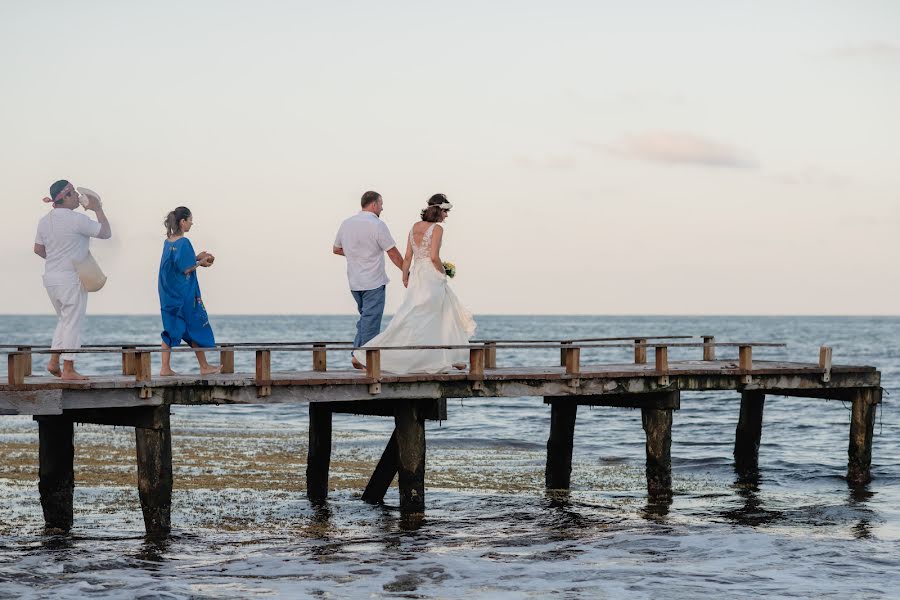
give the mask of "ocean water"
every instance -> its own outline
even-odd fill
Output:
[[[732,452],[740,398],[734,393],[684,393],[674,420],[672,452],[674,497],[670,504],[649,503],[645,495],[644,438],[638,410],[581,407],[577,417],[571,493],[556,496],[543,491],[543,474],[550,413],[540,398],[450,399],[447,422],[427,422],[426,515],[420,519],[401,517],[395,487],[382,506],[369,506],[358,498],[392,430],[392,419],[335,415],[330,497],[316,506],[304,498],[307,410],[300,405],[174,407],[172,420],[175,479],[172,538],[162,542],[145,541],[137,494],[133,429],[80,425],[76,430],[75,526],[69,536],[44,533],[37,484],[37,425],[28,417],[0,416],[0,598],[612,598],[900,598],[900,422],[893,403],[900,386],[900,319],[819,317],[609,317],[481,316],[478,336],[495,339],[714,334],[719,341],[784,341],[788,347],[756,351],[754,357],[817,361],[819,345],[833,346],[835,363],[877,365],[886,393],[876,419],[871,484],[854,489],[845,482],[850,405],[837,401],[767,397],[758,480],[741,481],[733,471]],[[334,316],[213,316],[219,341],[345,340],[352,338],[354,318]],[[87,343],[157,342],[159,317],[92,316],[88,320]],[[56,320],[49,317],[0,316],[0,343],[48,343]],[[558,351],[499,351],[498,364],[555,364]],[[78,366],[87,374],[118,371],[118,355],[86,357]],[[309,354],[275,353],[272,369],[308,368]],[[582,362],[631,360],[627,348],[585,351]],[[191,355],[175,355],[175,370],[197,370]],[[250,371],[252,356],[237,354],[236,369]],[[670,360],[699,356],[700,348],[673,352]],[[329,355],[331,369],[347,357]]]

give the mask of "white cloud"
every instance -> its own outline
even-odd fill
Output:
[[[771,175],[774,180],[787,185],[805,185],[832,188],[842,188],[847,186],[851,182],[848,178],[816,166],[810,166],[795,170],[782,172]]]
[[[849,59],[900,60],[900,46],[891,43],[879,41],[868,42],[843,46],[832,50],[829,55],[836,58]]]
[[[689,133],[665,131],[653,131],[625,136],[607,148],[608,151],[621,156],[655,162],[678,164],[690,164],[704,166],[739,168],[755,168],[757,164],[755,159],[745,152],[731,145]]]

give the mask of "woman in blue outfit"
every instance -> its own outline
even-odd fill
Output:
[[[202,300],[196,271],[198,267],[210,267],[215,257],[207,252],[195,253],[190,241],[185,235],[192,227],[192,214],[187,207],[179,207],[168,214],[164,222],[168,236],[164,244],[159,268],[158,287],[163,327],[161,347],[165,350],[179,345],[182,339],[193,348],[215,347],[215,338]],[[197,351],[196,355],[203,375],[218,373],[220,369],[209,364],[203,351]],[[170,367],[170,352],[162,352],[161,376],[178,375]]]

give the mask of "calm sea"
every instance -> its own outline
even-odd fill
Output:
[[[715,334],[719,340],[784,341],[789,347],[757,352],[754,357],[817,361],[819,345],[832,345],[835,362],[874,365],[881,370],[886,393],[876,419],[871,485],[853,490],[845,483],[850,406],[839,401],[769,397],[766,401],[758,483],[739,483],[731,459],[739,402],[736,393],[685,393],[674,421],[672,453],[675,496],[670,506],[648,504],[645,494],[644,439],[638,410],[582,407],[577,418],[571,495],[553,498],[542,490],[549,412],[540,398],[450,400],[448,421],[427,424],[427,513],[423,521],[400,519],[395,487],[382,506],[367,506],[358,497],[394,426],[391,419],[335,415],[330,499],[323,505],[310,505],[304,494],[307,412],[304,406],[174,407],[172,420],[175,479],[172,539],[162,543],[146,542],[137,496],[132,429],[80,425],[76,430],[75,528],[68,536],[44,535],[37,485],[37,427],[27,416],[0,418],[0,598],[359,598],[382,597],[417,598],[900,598],[900,420],[893,404],[900,390],[900,319],[816,317],[608,317],[482,316],[478,336],[496,339]],[[212,318],[219,341],[351,340],[354,318],[333,316],[232,316]],[[89,317],[87,343],[157,342],[158,316]],[[55,322],[51,317],[0,316],[0,343],[48,342]],[[497,355],[499,364],[555,364],[556,351],[510,351]],[[86,358],[79,366],[86,373],[116,372],[118,356]],[[308,354],[274,354],[273,369],[307,368]],[[629,350],[586,351],[583,362],[631,359]],[[196,371],[193,358],[183,353],[173,359],[176,370]],[[250,370],[252,357],[237,355],[237,370]],[[700,356],[695,348],[673,353],[672,359]],[[328,356],[332,368],[345,357]]]

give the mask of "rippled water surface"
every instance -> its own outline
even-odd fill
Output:
[[[644,438],[638,410],[581,407],[577,418],[571,494],[561,496],[544,493],[542,481],[550,411],[539,398],[449,400],[448,421],[427,424],[427,514],[421,520],[400,518],[395,487],[382,506],[369,506],[358,498],[393,428],[392,419],[335,415],[330,500],[316,507],[304,498],[307,412],[304,406],[175,407],[172,416],[174,465],[173,536],[165,542],[146,541],[137,495],[133,429],[80,425],[76,430],[75,527],[69,536],[45,534],[37,487],[37,427],[29,417],[0,416],[0,598],[400,597],[405,598],[750,598],[900,598],[900,422],[892,400],[900,385],[900,318],[640,317],[483,317],[479,318],[479,335],[488,338],[561,338],[626,335],[715,334],[719,340],[783,340],[789,347],[755,352],[755,357],[816,361],[820,344],[833,345],[835,363],[876,365],[881,371],[886,394],[876,418],[871,485],[854,489],[845,482],[850,405],[837,401],[767,397],[758,481],[739,482],[731,458],[739,405],[736,393],[684,393],[674,420],[672,454],[675,497],[670,505],[649,503],[644,490]],[[233,317],[213,318],[219,341],[349,339],[354,327],[352,317]],[[157,317],[89,317],[87,342],[158,341]],[[0,317],[0,343],[48,342],[55,322],[48,317]],[[498,364],[554,364],[556,351],[506,351],[498,354]],[[118,356],[85,358],[79,365],[87,373],[116,372]],[[585,351],[582,362],[630,360],[628,349]],[[273,369],[289,369],[309,361],[309,355],[274,354]],[[176,355],[173,367],[188,372],[197,368],[190,356]],[[699,349],[674,351],[670,359],[699,358]],[[251,370],[251,356],[237,355],[237,370]]]

